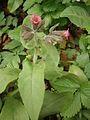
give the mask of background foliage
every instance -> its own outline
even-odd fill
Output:
[[[0,113],[0,120],[90,120],[90,0],[0,0]],[[42,17],[44,23],[43,32],[40,31],[36,34],[39,39],[35,40],[36,38],[34,35],[33,40],[25,41],[22,35],[23,31],[22,24],[32,28],[32,24],[30,22],[30,17],[32,14],[39,15]],[[60,33],[68,29],[70,33],[69,40],[65,40],[62,36],[62,34],[56,35],[53,31],[59,31]],[[49,44],[48,42],[51,36],[53,44]],[[37,53],[37,60],[34,64],[33,61],[36,59],[35,56]],[[44,38],[46,38],[46,43]]]

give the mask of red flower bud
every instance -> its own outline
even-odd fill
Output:
[[[70,35],[69,30],[70,29],[68,29],[64,31],[63,36],[68,40]]]
[[[32,24],[36,26],[40,25],[42,21],[41,17],[36,15],[32,15],[31,20]]]

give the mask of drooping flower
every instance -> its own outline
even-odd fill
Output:
[[[69,29],[68,29],[63,32],[63,36],[68,40],[70,35]]]
[[[31,20],[32,24],[35,26],[36,26],[40,25],[42,21],[41,16],[36,15],[32,15]]]

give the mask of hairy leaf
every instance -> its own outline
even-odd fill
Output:
[[[23,69],[20,74],[18,82],[19,92],[20,90],[21,97],[25,106],[27,110],[29,115],[30,115],[31,120],[37,120],[39,116],[40,111],[43,103],[44,95],[45,88],[44,83],[44,70],[45,66],[44,62],[40,62],[37,64],[33,64],[29,62],[31,61],[25,60],[23,64]]]
[[[42,57],[45,57],[44,59],[45,59],[45,64],[46,64],[46,67],[45,67],[45,78],[48,78],[48,76],[50,76],[50,73],[52,75],[52,72],[57,71],[57,67],[59,62],[59,54],[56,48],[55,48],[55,46],[52,45],[45,42],[42,42],[42,46],[41,47],[42,47]],[[53,71],[51,72],[51,71]]]

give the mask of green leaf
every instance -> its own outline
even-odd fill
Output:
[[[75,116],[75,114],[77,114],[80,110],[81,108],[80,95],[79,93],[75,93],[77,94],[73,95],[72,101],[68,101],[67,105],[64,107],[62,113],[61,111],[61,115],[65,116],[63,117],[68,117],[69,118]]]
[[[31,16],[29,14],[28,17],[27,15],[23,21],[23,25],[25,25],[31,29],[33,28],[32,24],[30,18],[31,20]]]
[[[43,10],[46,12],[55,11],[58,7],[58,5],[55,0],[49,0],[51,1],[47,0],[49,1],[44,2],[43,6]]]
[[[60,113],[61,110],[62,112],[63,107],[67,105],[68,101],[71,101],[72,99],[72,98],[71,94],[67,93],[68,94],[62,94],[54,93],[49,91],[48,90],[45,94],[44,102],[40,113],[40,118],[42,118],[53,114]]]
[[[27,13],[30,14],[42,15],[43,11],[42,13],[41,6],[38,4],[36,4],[28,10]]]
[[[44,18],[45,23],[44,26],[44,27],[48,27],[51,23],[52,22],[52,18],[50,14],[46,14]]]
[[[29,117],[24,106],[23,105],[20,101],[11,97],[10,99],[10,97],[6,99],[4,106],[2,109],[0,117],[0,120],[29,120]]]
[[[86,65],[87,64],[89,63],[89,54],[87,53],[83,53],[80,55],[78,55],[76,61],[80,67],[84,68]]]
[[[2,101],[0,97],[0,112],[2,108]]]
[[[82,103],[85,107],[90,108],[90,81],[86,82],[81,85],[80,91],[81,95],[81,99]]]
[[[88,39],[86,35],[82,35],[79,41],[79,46],[83,53],[84,52],[85,54],[86,50],[88,41]]]
[[[52,65],[56,66],[57,68],[59,61],[59,54],[56,48],[55,47],[55,46],[48,44],[46,44],[45,47],[47,55],[46,60],[46,64],[51,66]],[[48,66],[47,65],[47,67],[48,67]]]
[[[68,17],[72,23],[73,23],[79,27],[84,28],[86,28],[88,30],[89,29],[88,26],[90,23],[90,19],[89,15],[85,9],[81,7],[75,6],[72,6],[68,7],[62,12],[60,16],[63,17]]]
[[[82,112],[85,117],[89,120],[90,118],[90,109],[86,110],[83,110]]]
[[[23,0],[9,0],[8,3],[8,8],[11,13],[13,13],[23,2]]]
[[[2,48],[6,49],[11,50],[17,47],[21,46],[21,43],[17,41],[13,40],[7,44]]]
[[[20,34],[21,26],[17,27],[15,29],[11,30],[10,29],[8,34],[10,38],[20,42]]]
[[[8,84],[13,81],[17,79],[19,75],[19,71],[20,72],[18,69],[14,68],[7,68],[9,67],[1,69],[0,70],[0,93],[2,93],[5,89]]]
[[[70,3],[72,1],[70,0],[62,0],[62,4]]]
[[[6,25],[5,24],[6,19],[4,17],[4,12],[0,12],[0,26]]]
[[[45,66],[44,62],[40,62],[37,64],[33,64],[29,62],[31,61],[25,60],[23,64],[23,69],[20,74],[18,82],[19,92],[20,90],[21,97],[25,106],[27,110],[29,115],[30,115],[31,120],[37,120],[39,116],[40,111],[43,103],[45,88],[44,81],[44,72]]]
[[[65,9],[65,5],[61,4],[59,4],[58,8],[52,13],[52,17],[55,19],[61,18],[60,17],[61,12]]]
[[[65,50],[65,52],[69,59],[70,57],[72,60],[73,56],[80,54],[79,53],[76,49],[72,49],[68,48],[69,49]]]
[[[66,74],[68,74],[64,71],[62,70],[64,69],[56,67],[52,66],[53,67],[48,67],[48,70],[46,67],[45,76],[45,77],[47,80],[54,81],[56,78],[61,77]]]
[[[51,85],[60,93],[67,92],[73,92],[73,93],[80,88],[80,85],[78,83],[79,79],[78,81],[79,78],[73,74],[69,74],[65,75],[59,78],[58,76],[56,79],[57,80],[51,81]]]
[[[87,0],[86,3],[86,5],[90,5],[90,0]]]
[[[25,1],[23,7],[24,5],[24,11],[28,10],[33,4],[37,3],[41,3],[43,1],[41,0],[27,0]]]
[[[86,63],[85,69],[86,70],[84,70],[87,77],[90,78],[90,61],[87,65]]]
[[[8,52],[5,52],[1,53],[3,61],[2,60],[1,66],[2,64],[4,68],[5,67],[9,65],[13,65],[13,61],[14,63],[15,61],[18,65],[20,63],[20,59],[18,55],[15,55],[15,53]],[[15,66],[13,66],[13,67],[14,67]]]
[[[82,70],[77,66],[73,65],[71,65],[69,69],[69,72],[74,74],[79,77],[79,81],[82,82],[88,81],[88,80],[86,76]]]
[[[74,118],[65,118],[62,120],[77,120],[76,117],[72,117]]]
[[[57,67],[59,62],[59,54],[56,48],[54,48],[56,47],[52,45],[45,42],[42,42],[42,47],[41,45],[42,53],[43,58],[44,56],[46,66],[45,69],[45,78],[49,78],[47,77],[50,76],[50,73],[52,76],[51,72],[57,71]]]
[[[31,7],[35,2],[36,1],[32,0],[34,1],[26,0],[23,5],[24,9],[24,11],[25,11]]]
[[[17,26],[18,20],[17,18],[10,15],[6,18],[6,24],[9,28],[11,24],[12,25],[15,27]]]
[[[30,16],[28,16],[24,19],[23,24],[24,27],[22,27],[21,31],[20,31],[20,42],[21,42],[24,48],[32,50],[33,48],[35,48],[36,44],[35,42],[36,42],[36,38],[34,34],[33,30],[32,30],[33,28],[32,28],[32,25],[30,20]],[[25,39],[25,35],[26,35],[26,39]],[[29,29],[29,31],[27,29]],[[24,36],[23,36],[24,33]],[[26,28],[28,28],[26,29]],[[31,28],[32,28],[32,29]]]
[[[24,40],[22,36],[20,34],[20,40],[24,48],[32,50],[33,49],[34,49],[36,44],[35,43],[35,37],[34,35],[32,39]]]

